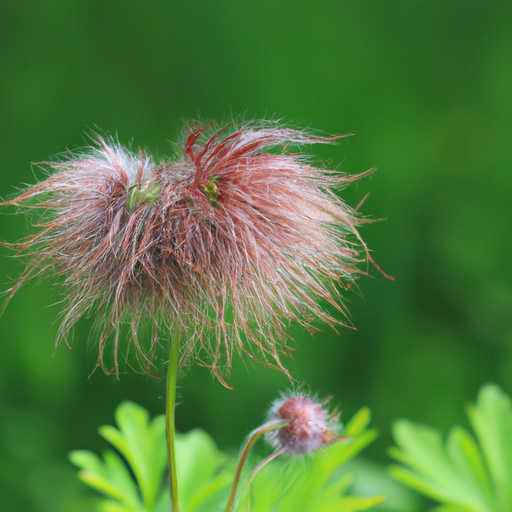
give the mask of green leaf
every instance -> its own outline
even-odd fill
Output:
[[[162,478],[166,467],[165,420],[163,416],[156,417],[150,425],[147,411],[141,407],[131,402],[124,402],[116,409],[116,420],[120,430],[110,426],[104,426],[100,428],[100,434],[116,448],[125,458],[131,467],[139,485],[145,506],[149,509],[153,508],[157,499],[162,483]]]
[[[90,452],[73,452],[70,456],[71,461],[83,470],[78,474],[84,482],[117,501],[104,505],[112,509],[113,503],[131,510],[142,510],[153,511],[162,487],[163,476],[167,466],[165,431],[165,420],[162,415],[149,422],[148,413],[138,405],[125,401],[116,409],[116,418],[119,428],[104,426],[100,428],[100,434],[115,447],[124,460],[112,451],[105,451],[102,460]],[[136,483],[131,475],[135,475]]]
[[[392,466],[388,469],[391,475],[414,490],[428,497],[438,501],[446,500],[446,496],[441,492],[436,485],[424,478],[422,478],[415,473],[399,466]]]
[[[486,384],[479,393],[476,405],[468,407],[468,413],[471,424],[474,429],[496,488],[496,500],[498,504],[498,510],[512,510],[512,407],[510,398],[506,395],[494,384]]]
[[[473,512],[473,509],[471,509],[462,505],[458,505],[457,504],[453,505],[449,505],[437,507],[431,512]]]
[[[70,461],[82,469],[79,474],[80,479],[90,486],[112,498],[114,498],[132,509],[138,509],[142,506],[137,489],[130,475],[125,466],[118,456],[112,452],[108,451],[104,453],[104,463],[93,453],[85,451],[75,451],[70,454]]]
[[[352,496],[348,496],[343,498],[340,506],[338,510],[341,512],[355,512],[368,509],[373,507],[385,501],[385,497],[380,496],[365,498],[356,497]],[[322,509],[322,511],[328,512],[328,509]]]
[[[208,496],[208,492],[205,493],[204,487],[209,484],[222,463],[226,460],[226,456],[221,453],[216,446],[212,438],[205,432],[198,429],[194,429],[186,434],[177,436],[176,441],[176,452],[178,468],[178,481],[180,492],[180,501],[185,510],[189,509],[192,510],[200,504],[202,499],[197,496],[201,493],[205,500]],[[216,487],[211,488],[210,495]]]
[[[371,411],[367,408],[361,408],[351,419],[347,424],[344,430],[347,436],[356,436],[363,432],[364,430],[369,424],[371,420]]]
[[[127,507],[115,501],[105,500],[99,504],[98,508],[98,512],[144,512],[145,509],[141,508],[135,509]]]
[[[130,402],[124,402],[116,410],[116,419],[118,427],[104,426],[99,429],[101,435],[115,447],[124,460],[116,453],[106,449],[102,459],[88,451],[75,451],[70,454],[70,460],[81,469],[79,476],[85,483],[112,499],[102,501],[102,510],[111,512],[167,512],[170,507],[170,493],[163,476],[167,469],[167,457],[165,417],[159,416],[150,421],[148,413],[141,407]],[[199,510],[208,505],[220,506],[225,499],[229,485],[232,479],[232,468],[229,475],[219,470],[226,460],[226,456],[219,451],[210,436],[201,430],[194,430],[186,434],[178,434],[176,440],[176,447],[179,466],[178,477],[180,485],[180,498],[183,512]]]
[[[406,467],[391,466],[390,472],[393,476],[418,492],[438,501],[442,506],[437,510],[445,512],[509,512],[512,508],[512,402],[496,385],[488,384],[481,389],[476,404],[467,408],[470,422],[476,435],[476,439],[466,429],[456,426],[450,432],[445,446],[440,432],[430,427],[414,424],[405,420],[397,421],[393,427],[393,434],[398,447],[390,450],[391,455]]]
[[[451,430],[448,440],[447,445],[448,454],[454,466],[467,482],[471,482],[472,486],[485,501],[492,502],[493,498],[491,485],[488,473],[486,468],[480,451],[473,437],[464,429],[460,427],[456,427]]]

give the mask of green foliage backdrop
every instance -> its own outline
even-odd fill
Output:
[[[397,279],[392,283],[373,271],[348,298],[355,330],[318,333],[313,337],[292,329],[297,344],[289,367],[298,381],[305,381],[321,395],[335,395],[346,419],[363,405],[370,407],[381,436],[367,452],[378,463],[389,463],[385,448],[391,444],[390,423],[399,416],[445,429],[454,423],[465,424],[462,404],[473,398],[483,382],[496,381],[509,395],[512,390],[512,269],[510,265],[512,222],[510,199],[512,195],[512,4],[506,0],[401,0],[241,1],[1,0],[0,13],[0,198],[9,198],[22,183],[32,183],[42,174],[30,164],[88,143],[88,133],[98,129],[161,155],[170,154],[183,122],[192,118],[225,119],[235,116],[282,118],[292,125],[333,133],[358,132],[336,146],[312,148],[317,158],[331,161],[345,172],[359,172],[376,165],[379,171],[346,191],[347,199],[354,207],[369,190],[363,213],[388,220],[366,226],[362,232],[380,266]],[[96,358],[87,348],[88,323],[82,322],[76,332],[73,350],[53,347],[60,301],[57,289],[48,283],[26,287],[14,298],[0,320],[0,510],[51,512],[89,510],[85,493],[66,458],[70,449],[102,450],[96,428],[112,422],[115,407],[125,398],[140,403],[154,414],[163,413],[163,384],[139,375],[122,375],[119,380],[96,373],[88,379]],[[237,361],[230,381],[235,391],[224,390],[203,368],[191,368],[181,381],[177,425],[183,432],[197,426],[206,429],[223,449],[234,449],[263,418],[267,404],[290,385],[282,374]],[[13,242],[21,238],[27,224],[10,209],[0,216],[0,239]],[[22,268],[6,248],[0,248],[0,286],[3,291]]]

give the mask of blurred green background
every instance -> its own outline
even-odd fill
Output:
[[[31,164],[88,143],[88,133],[96,128],[162,156],[173,153],[170,141],[177,139],[184,121],[194,118],[224,119],[245,113],[247,118],[278,117],[293,125],[333,133],[358,132],[335,146],[310,148],[314,155],[351,174],[377,166],[378,172],[349,188],[343,195],[353,207],[370,190],[363,213],[388,220],[363,227],[362,233],[380,266],[397,279],[392,283],[375,271],[359,280],[359,291],[348,296],[355,330],[317,333],[313,338],[293,329],[297,349],[288,366],[295,378],[323,396],[334,395],[346,419],[364,404],[370,407],[381,436],[365,454],[380,466],[389,463],[390,423],[401,416],[446,429],[454,423],[465,423],[464,406],[484,382],[493,381],[512,393],[512,268],[510,264],[512,224],[512,3],[508,0],[412,0],[238,1],[2,0],[0,4],[0,198],[10,197],[19,185],[36,181]],[[88,379],[96,358],[87,348],[88,321],[78,324],[73,349],[53,348],[60,308],[58,290],[49,282],[23,288],[0,317],[0,510],[39,512],[92,510],[86,489],[79,483],[66,455],[73,448],[104,448],[96,427],[113,421],[113,408],[125,398],[137,401],[155,414],[164,412],[163,384],[140,375],[105,376],[98,372]],[[198,425],[208,430],[223,449],[235,451],[249,431],[261,422],[268,404],[290,385],[285,376],[249,362],[236,361],[228,392],[203,368],[191,368],[180,381],[177,423],[182,432]],[[26,233],[26,221],[11,210],[0,216],[0,239],[14,243]],[[0,248],[0,285],[4,291],[23,268],[8,249]]]

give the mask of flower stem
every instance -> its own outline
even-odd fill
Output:
[[[254,443],[263,435],[268,432],[285,426],[288,422],[288,420],[274,420],[264,424],[252,431],[246,444],[240,456],[227,505],[226,512],[233,512],[233,508],[236,492],[240,478],[241,472],[246,459],[249,452]]]
[[[173,507],[173,512],[179,512],[178,485],[176,467],[175,434],[175,416],[176,394],[176,385],[179,361],[179,350],[180,346],[177,337],[171,340],[169,351],[169,358],[166,388],[166,414],[167,436],[167,445],[169,468],[171,496]]]

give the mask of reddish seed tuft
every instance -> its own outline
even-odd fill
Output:
[[[333,430],[337,425],[338,417],[329,413],[325,408],[326,402],[320,403],[313,399],[302,395],[296,395],[289,397],[283,397],[272,404],[267,420],[271,421],[280,419],[290,421],[287,425],[277,430],[270,432],[267,437],[271,444],[278,448],[281,453],[303,454],[315,451],[329,444],[335,439],[342,439]]]
[[[118,371],[118,354],[122,336],[129,339],[123,354],[132,346],[144,371],[151,374],[158,370],[157,348],[176,332],[181,335],[182,364],[192,356],[219,376],[230,371],[234,350],[283,369],[279,355],[286,351],[285,325],[293,319],[311,330],[310,321],[316,317],[332,326],[343,322],[325,311],[320,304],[326,303],[345,313],[340,291],[349,287],[358,274],[365,273],[355,266],[370,257],[356,229],[364,221],[333,192],[372,171],[351,177],[312,166],[302,154],[291,152],[289,148],[318,143],[329,143],[340,137],[324,138],[261,121],[219,130],[209,127],[189,127],[181,160],[156,163],[145,152],[132,153],[112,140],[98,139],[98,146],[47,165],[49,176],[6,204],[39,211],[38,231],[15,246],[21,254],[30,257],[26,270],[10,292],[10,297],[29,279],[45,273],[61,276],[67,305],[57,338],[67,341],[73,326],[82,316],[94,316],[96,329],[92,333],[99,346],[99,364],[107,371]],[[113,362],[107,364],[106,349],[114,354]]]

